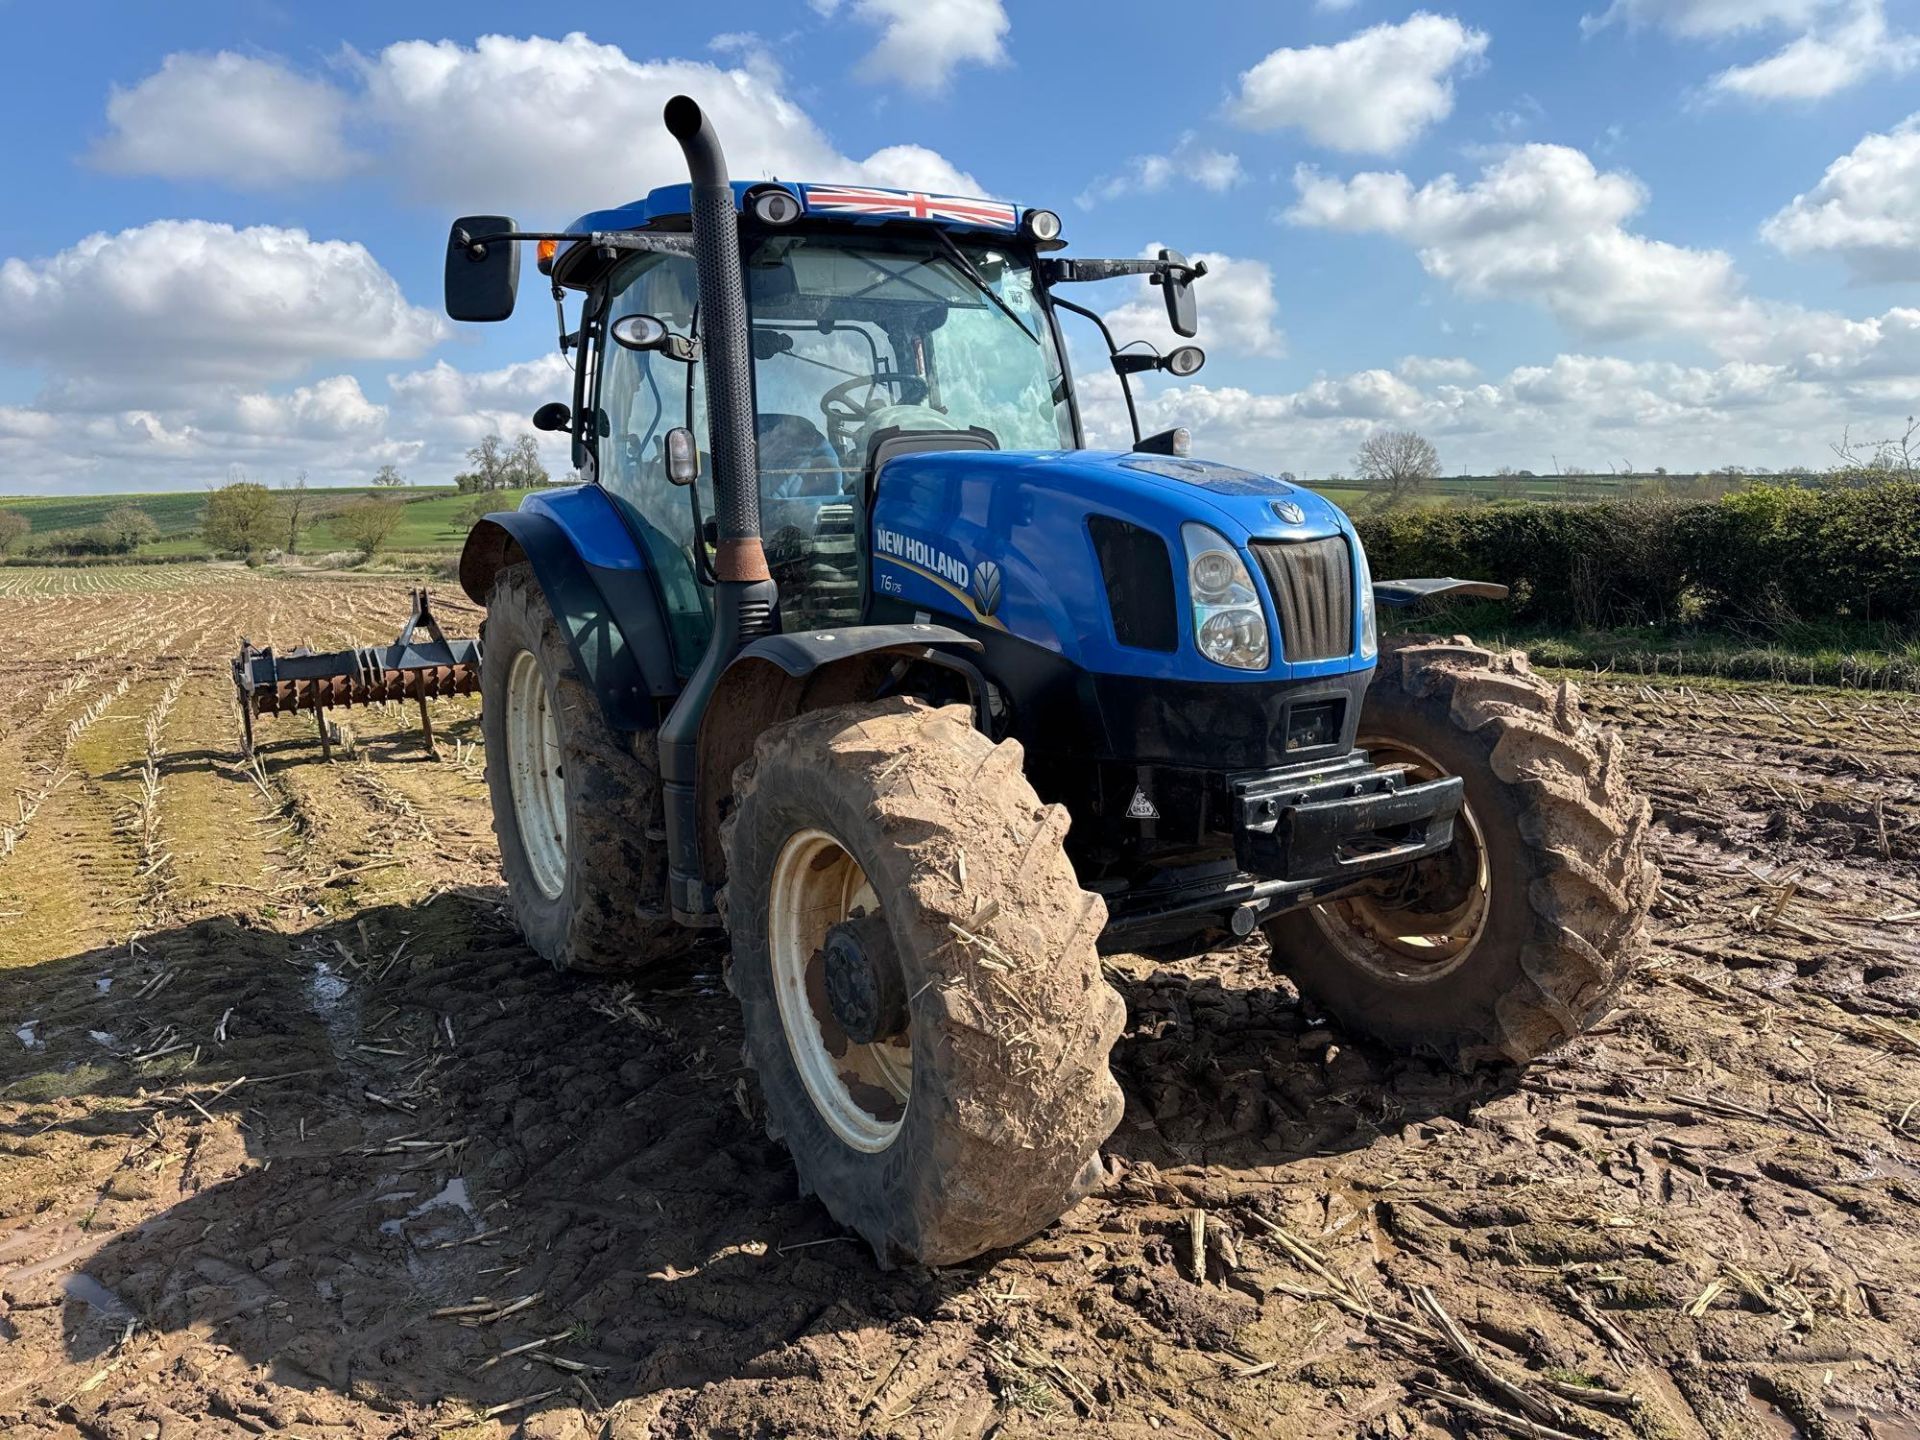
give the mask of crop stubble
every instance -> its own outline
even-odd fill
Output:
[[[0,1433],[108,1436],[188,1433],[658,1435],[1378,1435],[1913,1436],[1920,1397],[1920,984],[1920,708],[1913,697],[1587,679],[1587,702],[1633,741],[1666,878],[1646,967],[1603,1029],[1526,1072],[1467,1081],[1374,1054],[1307,1010],[1253,947],[1167,970],[1140,956],[1110,962],[1130,1013],[1115,1059],[1129,1111],[1109,1150],[1114,1183],[1028,1245],[951,1271],[882,1273],[793,1187],[791,1165],[762,1135],[714,945],[699,944],[657,990],[553,975],[516,942],[500,907],[471,702],[442,706],[443,761],[424,760],[407,711],[347,713],[355,743],[321,765],[310,716],[265,720],[261,765],[241,767],[226,662],[240,634],[284,646],[384,639],[405,616],[405,585],[176,569],[0,575],[0,1213]]]

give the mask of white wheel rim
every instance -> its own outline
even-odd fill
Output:
[[[822,949],[828,929],[858,912],[873,914],[881,906],[858,861],[826,831],[808,828],[786,840],[776,863],[770,888],[768,932],[772,978],[788,1051],[815,1109],[840,1139],[854,1149],[873,1154],[889,1147],[901,1131],[912,1086],[913,1058],[911,1030],[884,1042],[861,1045],[850,1040],[833,1015],[827,999]]]
[[[535,885],[548,900],[559,897],[566,877],[566,803],[563,764],[543,674],[534,653],[522,651],[514,656],[507,682],[506,759],[518,833]]]
[[[1425,984],[1445,977],[1465,963],[1479,945],[1491,912],[1491,878],[1485,837],[1471,807],[1464,802],[1455,820],[1455,845],[1464,845],[1476,871],[1467,898],[1438,930],[1417,924],[1418,911],[1399,911],[1377,905],[1364,895],[1310,907],[1317,928],[1347,960],[1383,979],[1404,984]],[[1380,764],[1398,764],[1414,782],[1445,777],[1449,772],[1427,753],[1403,741],[1364,736],[1355,742]]]

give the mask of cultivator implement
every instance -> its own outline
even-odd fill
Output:
[[[254,716],[305,711],[315,712],[324,759],[332,756],[325,710],[415,699],[428,754],[436,754],[428,700],[478,693],[481,651],[477,639],[447,639],[431,611],[426,589],[412,591],[413,611],[393,645],[319,653],[303,648],[279,655],[270,647],[258,650],[244,637],[232,667],[242,715],[244,755],[254,754]],[[415,638],[424,629],[427,639]]]

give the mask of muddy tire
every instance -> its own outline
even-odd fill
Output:
[[[968,710],[900,699],[814,711],[769,729],[734,777],[736,807],[723,829],[729,877],[723,900],[733,941],[729,983],[743,1007],[746,1058],[758,1075],[770,1135],[789,1146],[803,1187],[870,1244],[882,1265],[952,1263],[1029,1238],[1105,1178],[1098,1150],[1119,1121],[1124,1103],[1107,1058],[1125,1022],[1125,1004],[1103,978],[1094,943],[1106,921],[1103,901],[1079,888],[1062,846],[1069,819],[1063,807],[1042,805],[1024,776],[1017,743],[995,744],[972,727]],[[826,976],[830,953],[853,935],[867,1002],[886,994],[850,1019],[845,985]]]
[[[638,736],[640,759],[626,737],[610,729],[574,662],[529,564],[503,567],[491,587],[483,636],[482,717],[492,815],[513,914],[529,945],[559,968],[600,973],[641,971],[686,943],[665,911],[666,871],[658,775],[651,735]]]
[[[1409,764],[1417,779],[1445,773],[1464,777],[1465,801],[1452,852],[1422,863],[1397,889],[1289,912],[1266,926],[1276,966],[1344,1025],[1406,1051],[1431,1055],[1464,1070],[1498,1062],[1524,1063],[1583,1031],[1603,1014],[1632,967],[1658,875],[1643,853],[1649,805],[1627,786],[1625,746],[1583,719],[1572,684],[1551,685],[1532,674],[1523,655],[1490,653],[1463,639],[1415,639],[1384,647],[1360,722],[1360,744],[1384,760]]]

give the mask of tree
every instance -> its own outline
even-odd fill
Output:
[[[532,488],[550,483],[550,478],[540,459],[536,440],[530,435],[524,435],[509,448],[498,434],[493,432],[466,453],[473,469],[455,476],[456,487],[464,493],[485,493],[501,489]]]
[[[15,511],[0,511],[0,554],[9,553],[15,545],[19,544],[31,530],[31,522],[25,514]]]
[[[345,507],[334,520],[334,529],[358,548],[363,555],[370,556],[387,543],[402,518],[402,504],[396,501],[367,498],[352,503]]]
[[[216,489],[209,495],[202,523],[202,535],[215,550],[238,552],[250,556],[268,547],[279,531],[279,520],[271,492],[262,484],[241,480]]]
[[[139,507],[131,504],[117,507],[105,516],[100,527],[115,549],[127,552],[137,550],[140,545],[154,539],[158,534],[158,525],[149,514]]]
[[[537,441],[531,434],[525,434],[516,441],[507,459],[509,488],[534,488],[550,484],[550,477],[540,458]]]
[[[1381,507],[1390,508],[1417,497],[1440,473],[1439,459],[1434,446],[1424,437],[1413,431],[1382,431],[1370,437],[1361,446],[1354,461],[1357,474],[1382,490]]]
[[[373,486],[385,488],[399,488],[407,486],[409,482],[393,463],[385,463],[380,466],[372,480]]]
[[[311,520],[307,482],[309,473],[302,468],[291,482],[282,482],[281,517],[286,527],[287,540],[284,549],[288,555],[296,554],[300,535],[303,529]]]

